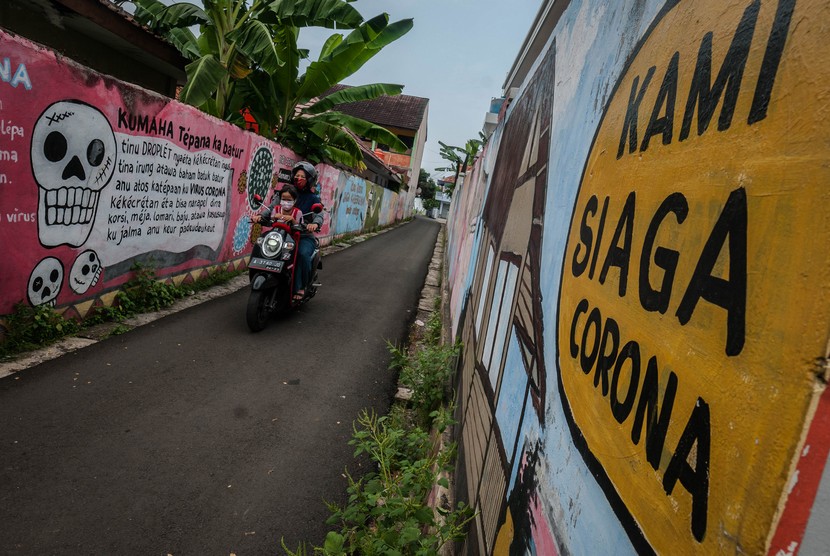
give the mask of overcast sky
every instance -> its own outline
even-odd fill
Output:
[[[413,17],[415,26],[409,33],[383,50],[344,83],[354,85],[382,82],[405,85],[403,94],[429,98],[428,139],[422,167],[437,176],[433,169],[447,165],[439,155],[439,140],[452,145],[463,146],[467,139],[478,138],[491,98],[501,96],[503,83],[541,4],[541,0],[358,0],[353,4],[366,20],[383,12],[390,13],[390,22]],[[334,30],[301,30],[300,43],[311,50],[311,58],[316,60],[321,42]]]

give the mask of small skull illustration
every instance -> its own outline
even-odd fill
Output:
[[[47,304],[54,306],[60,290],[64,274],[63,264],[56,258],[52,257],[47,257],[40,261],[33,270],[28,281],[28,298],[31,305],[36,306]]]
[[[100,260],[96,252],[92,250],[86,250],[77,257],[71,269],[69,276],[69,287],[77,294],[84,294],[91,287],[96,285],[102,273],[102,268]]]
[[[67,100],[53,103],[39,117],[32,132],[31,153],[32,170],[39,189],[38,220],[39,239],[42,245],[50,247],[66,244],[76,247],[83,245],[89,236],[94,222],[101,190],[108,184],[114,173],[116,160],[116,143],[112,127],[104,115],[96,108],[76,100]]]

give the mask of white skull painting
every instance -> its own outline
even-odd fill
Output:
[[[116,141],[111,125],[103,114],[96,108],[76,100],[67,100],[53,103],[39,117],[32,132],[31,153],[32,170],[39,189],[38,220],[38,231],[41,244],[48,247],[66,244],[76,247],[83,245],[88,238],[94,222],[101,190],[108,184],[114,173],[116,158]]]
[[[33,270],[29,278],[28,285],[28,298],[31,305],[36,306],[47,304],[54,306],[61,288],[64,274],[63,265],[57,258],[51,257],[47,257],[40,261]]]
[[[96,285],[102,273],[102,268],[100,260],[96,252],[92,250],[86,250],[77,257],[70,271],[68,283],[71,289],[77,294],[84,294],[91,287]]]

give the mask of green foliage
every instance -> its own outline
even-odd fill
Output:
[[[407,148],[395,135],[384,128],[337,111],[338,105],[400,94],[402,85],[386,84],[373,84],[342,89],[327,96],[323,95],[359,69],[384,47],[407,33],[412,26],[412,19],[390,23],[386,13],[358,24],[349,35],[334,34],[326,41],[317,59],[309,64],[304,74],[299,74],[299,58],[296,54],[299,29],[283,30],[279,36],[283,42],[285,54],[291,61],[275,71],[256,71],[248,78],[246,86],[241,89],[247,106],[259,125],[262,133],[289,147],[312,161],[326,159],[359,168],[364,168],[363,157],[355,136],[363,137],[388,145],[394,150],[404,152]]]
[[[21,302],[14,306],[14,310],[7,318],[8,332],[4,341],[0,346],[0,357],[38,348],[50,344],[66,335],[76,332],[80,326],[74,321],[66,319],[59,314],[49,305],[31,306]]]
[[[417,422],[422,426],[428,426],[434,418],[433,413],[441,408],[455,372],[455,364],[461,348],[461,344],[441,345],[442,324],[440,313],[435,311],[425,325],[425,333],[422,346],[411,354],[389,342],[386,344],[391,356],[389,368],[399,372],[399,382],[412,390],[413,394],[411,399],[412,407],[416,414]]]
[[[440,202],[433,198],[429,199],[427,199],[423,201],[423,206],[426,211],[431,210],[431,209],[440,207]]]
[[[355,135],[378,141],[402,152],[407,148],[396,136],[384,128],[336,111],[340,104],[399,94],[403,86],[390,84],[373,84],[341,90],[326,97],[321,96],[358,70],[387,45],[406,34],[412,27],[412,19],[390,23],[386,13],[365,21],[349,0],[202,0],[203,9],[186,1],[167,6],[159,0],[133,0],[136,20],[168,38],[191,62],[186,68],[188,80],[180,94],[181,100],[217,117],[244,126],[242,110],[247,109],[257,122],[261,134],[277,141],[315,163],[325,159],[359,168],[365,167]],[[319,27],[353,30],[348,35],[334,34],[324,43],[318,58],[300,75],[300,65],[310,54],[297,46],[300,30],[307,27]],[[198,38],[189,28],[199,24]]]
[[[432,345],[436,345],[440,343],[443,328],[443,324],[440,317],[440,313],[436,310],[428,320],[425,326],[426,330],[425,343]]]
[[[418,186],[420,190],[419,196],[424,202],[425,209],[431,207],[426,207],[427,201],[434,200],[436,188],[436,184],[427,171],[421,168],[419,175]]]
[[[458,181],[459,174],[466,172],[468,166],[475,158],[487,140],[483,133],[479,132],[479,139],[470,139],[466,142],[464,147],[452,146],[439,141],[440,148],[440,156],[451,164],[450,166],[442,168],[436,168],[435,171],[447,171],[454,172],[454,179],[447,189],[447,193],[451,196]]]
[[[460,350],[460,344],[453,345],[428,345],[414,354],[403,367],[400,372],[400,382],[413,389],[412,404],[422,421],[426,421],[431,413],[441,406],[451,379],[455,371],[455,362]]]
[[[119,306],[126,309],[131,315],[140,312],[153,312],[169,307],[179,298],[184,296],[184,289],[173,285],[166,284],[158,280],[154,269],[137,263],[133,268],[134,275],[117,296]]]
[[[96,308],[83,322],[65,319],[48,305],[33,307],[21,302],[15,305],[14,312],[7,316],[7,326],[9,330],[4,342],[0,343],[0,357],[5,357],[45,346],[66,336],[77,333],[83,328],[107,322],[118,322],[140,313],[157,311],[170,306],[178,299],[213,286],[225,283],[242,272],[215,271],[206,277],[184,286],[177,286],[158,281],[153,267],[137,264],[133,266],[133,276],[116,295],[113,306]],[[126,332],[130,328],[118,326],[112,330],[112,335]]]
[[[407,428],[389,416],[379,417],[365,410],[358,418],[350,444],[355,448],[354,457],[366,454],[377,467],[356,481],[348,472],[348,502],[343,508],[331,504],[332,515],[327,523],[339,525],[339,531],[328,533],[324,546],[315,551],[327,555],[343,554],[378,555],[396,554],[405,555],[434,555],[447,542],[463,539],[465,528],[471,517],[471,511],[461,503],[456,510],[442,510],[443,519],[437,519],[435,511],[425,501],[436,484],[445,482],[439,477],[453,466],[454,450],[435,451],[429,434],[421,428]]]

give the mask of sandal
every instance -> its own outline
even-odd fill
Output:
[[[300,301],[304,299],[305,295],[305,294],[304,290],[300,290],[294,293],[293,299],[296,301]]]

